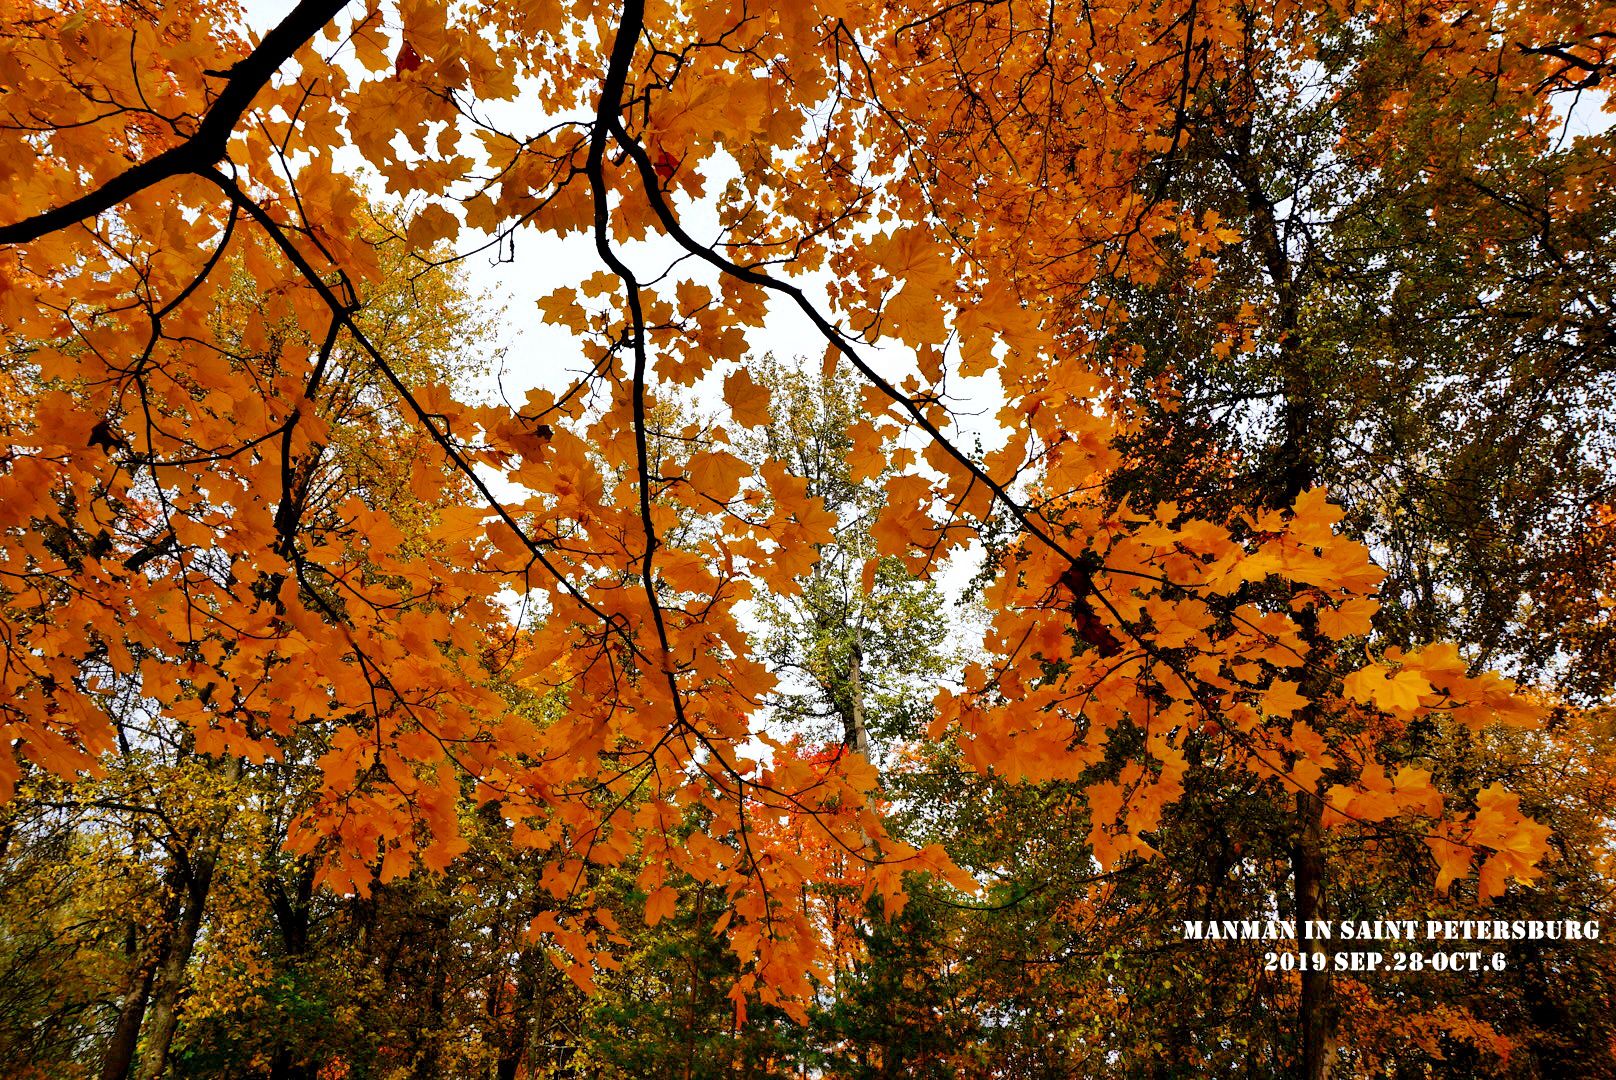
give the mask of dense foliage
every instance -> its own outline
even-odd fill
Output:
[[[303,0],[258,37],[230,4],[6,0],[0,42],[0,1058],[35,1076],[191,1077],[1616,1075],[1615,966],[1606,944],[1518,944],[1488,977],[1269,971],[1259,942],[1184,942],[1184,918],[1605,918],[1611,905],[1612,677],[1616,678],[1612,134],[1588,128],[1616,46],[1609,9],[1590,3],[924,2],[517,4]],[[501,329],[464,269],[518,244],[595,259],[576,283],[527,301],[570,342],[577,374],[490,389],[486,370]],[[806,356],[764,355],[762,331],[790,316]]]

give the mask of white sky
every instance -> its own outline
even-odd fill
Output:
[[[501,344],[507,349],[503,388],[513,401],[520,401],[527,390],[537,385],[559,390],[570,381],[569,375],[587,368],[570,332],[544,325],[535,306],[536,301],[561,286],[574,285],[604,268],[590,237],[578,234],[564,239],[526,227],[516,236],[514,261],[501,261],[493,251],[469,257],[463,264],[473,290],[506,307]],[[769,326],[751,338],[756,352],[772,351],[783,358],[799,354],[821,356],[824,345],[805,317],[777,302],[771,302]],[[249,27],[262,34],[293,8],[295,0],[244,0],[243,8]],[[656,275],[675,253],[670,242],[661,258],[653,258],[643,244],[625,248],[626,260],[644,279]],[[462,244],[462,251],[474,247],[487,239],[479,236]],[[699,238],[703,221],[686,221]],[[503,111],[520,110],[519,102]],[[362,167],[357,154],[353,164]]]

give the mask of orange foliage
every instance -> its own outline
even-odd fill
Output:
[[[1327,792],[1331,821],[1426,817],[1445,883],[1479,865],[1484,894],[1532,876],[1544,835],[1495,787],[1457,816],[1418,769],[1385,770],[1376,749],[1418,719],[1530,725],[1540,710],[1496,675],[1471,676],[1447,645],[1342,666],[1339,643],[1366,633],[1380,575],[1322,491],[1227,522],[1102,500],[1129,414],[1095,340],[1126,313],[1090,287],[1103,274],[1153,281],[1169,252],[1189,251],[1209,275],[1234,232],[1157,196],[1149,178],[1183,138],[1190,96],[1253,63],[1304,62],[1335,5],[1207,2],[1016,6],[839,0],[752,10],[733,4],[365,4],[304,0],[258,44],[227,30],[233,11],[221,4],[62,6],[9,0],[0,31],[0,319],[5,324],[7,457],[0,473],[5,658],[0,780],[15,781],[19,756],[61,774],[90,769],[113,745],[103,700],[130,689],[190,726],[203,752],[274,756],[299,727],[329,731],[320,800],[299,820],[293,846],[323,855],[325,884],[348,892],[456,857],[462,782],[551,858],[545,886],[576,907],[538,927],[574,957],[581,984],[594,946],[583,868],[642,853],[649,922],[667,914],[672,871],[727,890],[742,993],[787,1003],[807,995],[821,932],[797,898],[806,882],[850,872],[897,904],[903,870],[952,868],[887,836],[863,761],[806,759],[759,729],[757,702],[773,685],[736,610],[757,584],[792,593],[836,521],[779,462],[753,470],[723,448],[770,417],[770,397],[738,362],[771,297],[797,308],[866,381],[870,417],[852,431],[858,477],[897,463],[874,537],[918,573],[976,542],[993,514],[1014,520],[1016,536],[984,598],[993,612],[986,657],[940,698],[932,738],[957,737],[973,766],[1023,780],[1082,779],[1124,729],[1142,732],[1141,750],[1087,792],[1098,860],[1152,852],[1145,836],[1182,788],[1187,734],[1209,732],[1233,762],[1284,787]],[[468,403],[372,344],[361,315],[379,276],[378,249],[355,230],[362,195],[339,148],[355,154],[415,211],[395,243],[424,258],[467,232],[591,236],[605,272],[541,301],[546,318],[575,332],[599,394],[534,392],[520,408]],[[1449,79],[1490,79],[1533,131],[1546,122],[1531,93],[1560,61],[1522,46],[1562,40],[1580,58],[1604,48],[1558,17],[1513,4],[1476,19],[1436,4],[1410,30]],[[390,440],[407,427],[430,448],[414,486],[445,495],[419,530],[363,489],[314,500],[309,481],[336,440]],[[943,397],[946,379],[992,372],[1002,389],[1003,447],[972,458]],[[362,419],[338,414],[328,357],[340,341],[388,384],[387,404]],[[686,386],[713,373],[728,413],[673,433],[653,430],[661,380]],[[211,316],[230,265],[264,298],[235,341]],[[705,274],[645,276],[628,264],[626,243],[659,234]],[[918,373],[888,379],[865,348],[875,338],[916,351]],[[514,686],[565,702],[562,719],[545,723],[511,704]],[[681,223],[691,204],[712,206],[723,242],[708,247]],[[521,132],[479,125],[480,105],[518,99]],[[514,591],[544,616],[537,626],[514,626],[502,598]],[[922,460],[892,442],[899,426],[923,438]],[[1405,5],[1370,6],[1356,18],[1402,19]],[[795,283],[828,275],[823,303]],[[491,471],[525,493],[496,500]],[[1385,139],[1397,139],[1397,101],[1387,102]],[[702,831],[674,839],[690,813]]]

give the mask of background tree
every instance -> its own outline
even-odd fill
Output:
[[[61,979],[62,998],[37,1003],[43,1013],[15,1015],[18,1030],[61,1031],[64,1045],[18,1048],[17,1062],[100,1060],[98,1076],[163,1076],[191,985],[192,957],[208,927],[207,951],[221,956],[220,966],[205,965],[216,993],[227,996],[241,988],[238,968],[258,951],[249,931],[267,921],[266,894],[281,900],[284,933],[291,953],[305,949],[313,897],[313,863],[276,855],[292,818],[314,802],[317,757],[329,750],[328,733],[311,724],[271,762],[263,753],[219,756],[200,751],[214,732],[187,727],[145,694],[139,666],[151,656],[138,644],[98,632],[93,639],[102,659],[83,665],[73,676],[76,686],[105,686],[120,753],[106,776],[65,786],[30,766],[27,791],[7,808],[8,864],[15,871],[16,912],[29,923],[58,923],[73,929],[38,942],[49,949],[33,957],[73,969],[107,950],[109,933],[121,942],[98,977]],[[310,342],[294,320],[267,321],[244,266],[225,265],[210,326],[215,349],[247,379],[271,379],[287,355],[322,347],[329,407],[322,440],[298,457],[289,457],[290,437],[281,443],[282,461],[300,513],[319,522],[307,543],[339,543],[355,505],[384,508],[423,531],[457,481],[420,456],[420,441],[391,427],[374,368],[338,341]],[[357,317],[368,332],[409,352],[408,366],[419,374],[462,379],[473,369],[466,356],[482,332],[477,307],[453,280],[412,276],[421,265],[372,222],[362,242],[376,244],[388,281]],[[70,571],[86,557],[106,559],[114,542],[106,528],[86,543],[70,507],[50,530]],[[231,633],[196,632],[188,662],[229,663],[241,650]],[[135,482],[122,509],[137,529],[163,513],[165,492]],[[147,543],[122,563],[124,573],[149,573],[177,550],[176,531]],[[331,582],[310,576],[302,586],[321,602],[336,603]],[[195,682],[185,700],[208,704],[219,684]],[[208,582],[227,579],[234,567],[222,561],[204,571]],[[218,918],[209,912],[222,886],[233,904]],[[222,516],[228,511],[202,502],[190,512]],[[78,348],[67,342],[38,345],[35,352]],[[249,718],[243,734],[261,737]]]
[[[1611,359],[1597,313],[1605,304],[1599,252],[1610,244],[1608,210],[1597,197],[1573,201],[1560,194],[1609,157],[1605,138],[1571,140],[1547,109],[1530,112],[1481,73],[1432,68],[1415,48],[1425,35],[1416,24],[1334,22],[1318,21],[1320,64],[1249,69],[1199,98],[1165,191],[1225,222],[1245,239],[1216,256],[1232,270],[1209,282],[1190,256],[1149,286],[1118,283],[1133,318],[1116,336],[1116,350],[1136,359],[1136,386],[1172,388],[1156,399],[1141,393],[1148,419],[1134,438],[1135,463],[1114,480],[1118,494],[1224,504],[1265,502],[1292,477],[1323,481],[1344,500],[1351,524],[1389,571],[1372,639],[1411,648],[1443,638],[1466,642],[1472,670],[1494,663],[1523,678],[1544,678],[1573,693],[1610,685],[1598,632],[1568,637],[1561,611],[1593,608],[1604,587],[1606,560],[1586,558],[1573,573],[1564,560],[1599,545],[1599,506],[1610,483],[1603,400],[1611,384]],[[1500,764],[1522,748],[1413,729],[1392,752],[1484,780],[1518,774]],[[1398,884],[1392,892],[1355,890],[1367,869],[1356,844],[1328,855],[1338,903],[1363,912],[1427,904]],[[1551,895],[1597,897],[1598,885],[1560,882]],[[1469,1059],[1444,1066],[1469,1076],[1482,1068]],[[1423,1036],[1417,1053],[1444,1056]]]

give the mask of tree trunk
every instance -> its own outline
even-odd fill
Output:
[[[428,998],[426,1015],[419,1023],[412,1035],[414,1066],[411,1073],[413,1080],[436,1080],[441,1074],[442,1047],[444,1042],[443,1023],[451,958],[447,956],[446,941],[449,932],[446,924],[437,930],[431,956],[431,987]]]
[[[861,678],[862,648],[856,639],[850,650],[849,690],[850,704],[844,726],[844,742],[847,747],[856,751],[869,760],[871,756],[870,742],[864,720]]]
[[[1297,815],[1299,827],[1292,853],[1295,913],[1299,934],[1304,935],[1298,948],[1310,960],[1315,955],[1325,957],[1326,968],[1316,971],[1305,967],[1301,975],[1302,1077],[1306,1080],[1327,1080],[1332,1071],[1336,1036],[1330,990],[1329,954],[1323,942],[1306,937],[1303,928],[1323,916],[1323,862],[1321,842],[1322,799],[1315,794],[1300,791],[1297,796]]]
[[[132,965],[139,965],[132,971],[130,982],[120,1005],[118,1018],[99,1073],[99,1080],[127,1080],[134,1062],[140,1033],[150,1002],[158,970],[169,949],[173,933],[182,916],[182,892],[184,884],[181,866],[172,862],[163,879],[167,898],[158,924],[152,928],[150,941],[140,941],[140,929],[132,920],[128,927],[125,951]]]
[[[163,1074],[178,1022],[180,1001],[186,983],[186,971],[204,920],[206,903],[216,866],[222,824],[204,847],[192,856],[184,884],[184,904],[178,923],[169,937],[155,972],[149,1009],[150,1026],[146,1043],[136,1075],[137,1080],[155,1080]]]
[[[496,1065],[496,1080],[515,1080],[528,1047],[530,1031],[532,1026],[532,1010],[539,988],[538,972],[545,963],[542,950],[529,948],[519,951],[517,959],[517,977],[508,1020],[501,1021],[498,1029],[500,1042]]]
[[[155,974],[154,965],[146,964],[131,984],[120,1006],[118,1018],[99,1074],[100,1080],[126,1080],[133,1061],[139,1034],[149,1000]]]
[[[148,1010],[151,1023],[135,1074],[136,1080],[155,1080],[163,1075],[178,1024],[188,965],[205,919],[207,901],[230,814],[228,801],[192,836],[189,857],[177,856],[175,896],[179,903],[178,918],[169,922],[169,930],[157,959]],[[230,756],[217,766],[229,784],[241,776],[241,759]]]
[[[1269,456],[1258,486],[1266,503],[1276,509],[1288,509],[1305,489],[1318,482],[1328,440],[1329,417],[1320,413],[1308,359],[1299,333],[1302,304],[1312,277],[1294,267],[1275,201],[1265,192],[1249,119],[1234,128],[1231,145],[1224,155],[1253,220],[1252,240],[1268,272],[1275,295],[1279,373],[1283,381],[1281,440]],[[1297,792],[1292,861],[1294,901],[1299,934],[1309,921],[1322,917],[1324,865],[1321,840],[1322,800],[1315,792]],[[1302,1077],[1306,1080],[1328,1080],[1336,1047],[1330,971],[1303,970],[1298,1021],[1302,1045]],[[1310,956],[1327,952],[1323,944],[1304,938],[1298,941],[1298,951]],[[1304,621],[1302,638],[1312,647],[1322,643],[1317,634]]]

